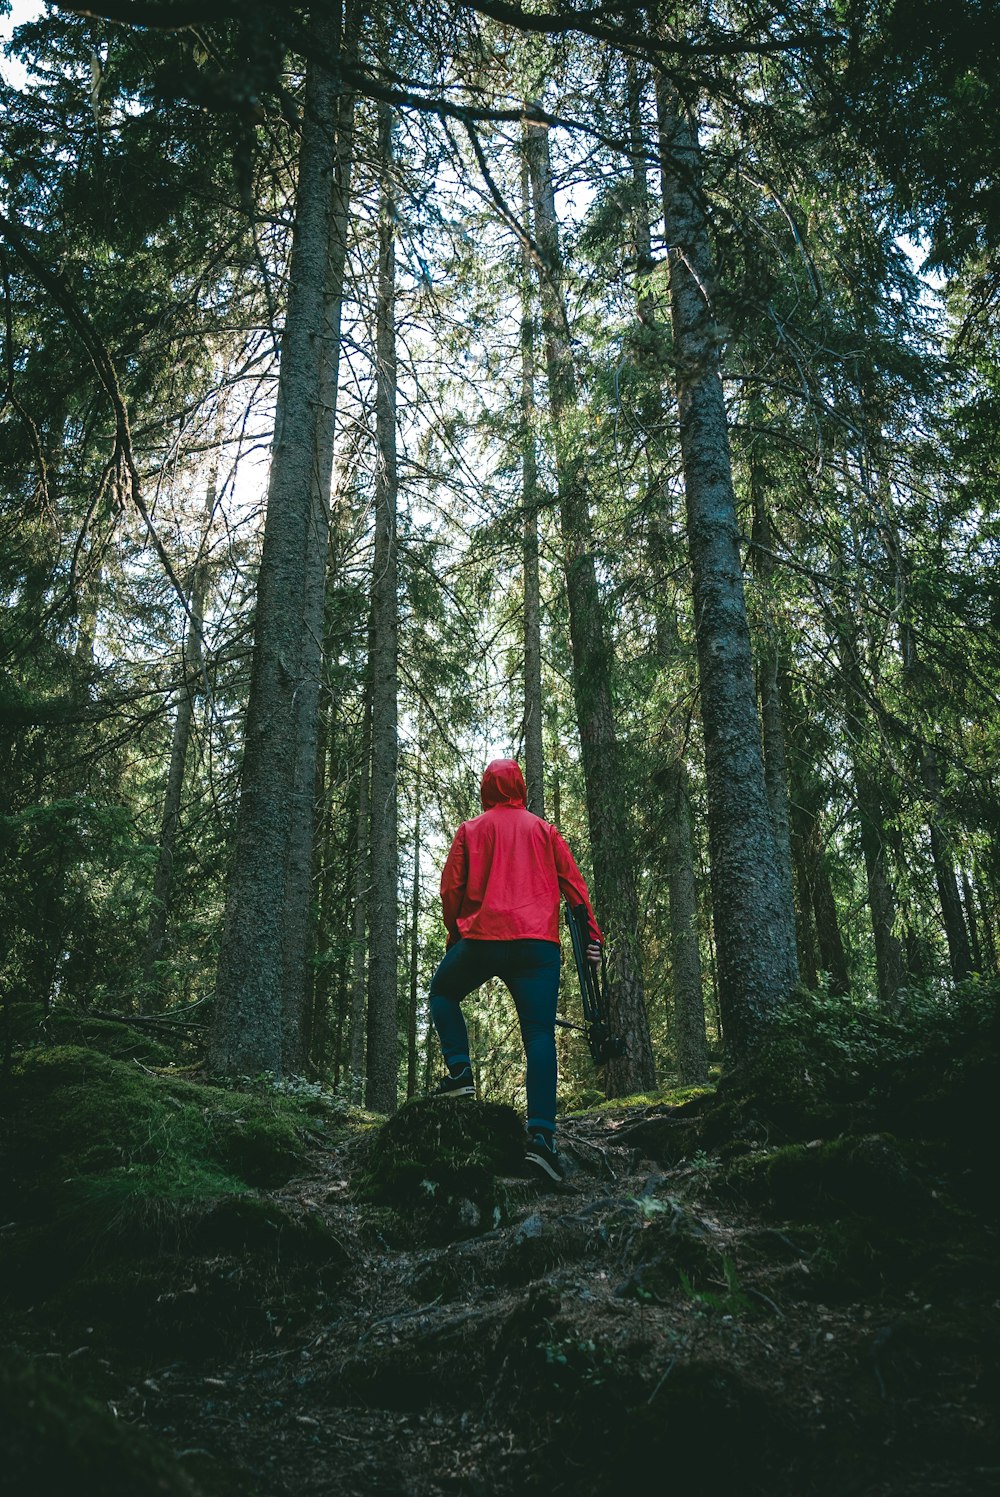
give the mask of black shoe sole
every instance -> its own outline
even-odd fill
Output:
[[[474,1084],[462,1087],[440,1091],[437,1091],[432,1094],[435,1098],[444,1099],[456,1099],[476,1096],[476,1092]]]
[[[534,1151],[529,1148],[525,1155],[526,1162],[536,1166],[544,1172],[548,1178],[557,1183],[563,1183],[565,1177],[551,1161],[539,1152]]]

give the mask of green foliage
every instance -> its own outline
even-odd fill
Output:
[[[939,1065],[943,1072],[960,1057],[995,1035],[1000,1021],[1000,988],[973,981],[955,988],[913,988],[900,992],[891,1010],[868,998],[800,992],[778,1013],[763,1053],[749,1083],[761,1096],[773,1100],[792,1098],[839,1101],[867,1097],[894,1069],[927,1070]]]
[[[848,94],[854,122],[888,168],[897,197],[913,221],[933,226],[933,251],[937,264],[955,266],[973,249],[996,244],[1000,238],[1000,199],[992,166],[1000,118],[1000,98],[992,50],[991,11],[974,0],[960,0],[945,8],[931,0],[894,0],[891,5],[872,7],[848,76]]]
[[[731,1260],[723,1256],[720,1265],[725,1288],[717,1290],[696,1286],[684,1271],[680,1271],[680,1281],[684,1290],[698,1309],[730,1318],[745,1314],[752,1308],[753,1302],[741,1288],[737,1271]]]
[[[608,1344],[595,1342],[592,1338],[576,1338],[571,1336],[539,1343],[538,1350],[543,1354],[546,1366],[550,1373],[552,1392],[572,1397],[584,1390],[596,1391],[613,1379],[619,1371],[618,1360],[613,1349]]]
[[[141,937],[143,897],[149,855],[136,841],[129,811],[123,804],[106,804],[91,795],[82,794],[34,805],[0,817],[0,849],[3,853],[0,887],[10,923],[10,936],[0,963],[0,978],[8,990],[27,1000],[40,1001],[61,995],[92,1000],[131,986],[134,961],[132,954]],[[8,785],[3,800],[7,800],[13,787]]]

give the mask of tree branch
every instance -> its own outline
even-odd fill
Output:
[[[528,11],[510,0],[471,0],[467,8],[522,33],[554,37],[576,34],[615,44],[631,54],[653,57],[700,58],[763,56],[832,45],[833,36],[820,30],[793,31],[786,37],[749,40],[723,31],[704,39],[691,41],[649,35],[646,2],[633,6],[619,6],[611,11],[599,5],[576,10],[573,6],[558,7],[551,11]],[[101,0],[91,5],[55,4],[58,10],[90,19],[101,19],[157,30],[176,30],[235,19],[246,10],[245,0],[154,0]],[[623,14],[634,16],[632,27],[622,21]],[[292,6],[271,6],[275,12]]]
[[[194,623],[186,597],[144,501],[140,479],[134,456],[128,413],[112,358],[83,309],[62,276],[46,266],[27,242],[20,228],[0,212],[0,234],[34,279],[51,295],[81,339],[111,405],[115,421],[115,448],[108,467],[109,475],[116,476],[120,497],[131,498],[140,515],[166,574],[188,618]]]

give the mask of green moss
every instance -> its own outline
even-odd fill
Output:
[[[251,1254],[259,1260],[269,1259],[285,1267],[312,1265],[340,1272],[349,1265],[346,1251],[316,1212],[293,1213],[272,1200],[246,1196],[236,1196],[219,1200],[198,1220],[191,1233],[191,1243],[198,1251],[211,1254],[242,1255]]]
[[[690,1214],[675,1200],[644,1197],[635,1203],[639,1209],[639,1229],[631,1232],[627,1255],[632,1270],[618,1292],[625,1297],[664,1299],[685,1290],[725,1290],[727,1283],[725,1267],[714,1236],[698,1219]]]
[[[201,1119],[189,1110],[171,1106],[167,1092],[134,1067],[83,1048],[62,1047],[28,1053],[14,1071],[3,1105],[6,1127],[2,1163],[10,1174],[16,1195],[33,1199],[90,1176],[153,1166],[169,1158],[187,1161],[194,1153],[207,1154],[207,1134]]]
[[[3,1098],[0,1173],[8,1188],[9,1210],[21,1228],[4,1239],[3,1255],[6,1283],[31,1296],[43,1282],[54,1286],[89,1263],[128,1254],[173,1250],[198,1218],[220,1198],[247,1193],[253,1186],[282,1184],[300,1165],[306,1123],[292,1102],[236,1094],[146,1072],[132,1065],[81,1047],[58,1047],[24,1054],[16,1067]]]
[[[2,1109],[8,1128],[2,1159],[19,1191],[34,1194],[56,1183],[102,1174],[141,1180],[155,1175],[165,1193],[232,1188],[234,1184],[279,1184],[288,1178],[302,1157],[301,1124],[297,1130],[287,1110],[267,1101],[147,1073],[87,1048],[59,1047],[27,1053],[15,1068]]]
[[[677,1085],[665,1087],[653,1092],[637,1094],[629,1097],[608,1099],[594,1092],[594,1101],[579,1099],[582,1105],[568,1112],[566,1116],[583,1116],[606,1113],[616,1113],[633,1107],[681,1106],[700,1097],[713,1095],[714,1087],[707,1085]]]
[[[406,1211],[417,1236],[431,1240],[452,1240],[490,1230],[508,1215],[508,1195],[498,1176],[520,1172],[523,1166],[524,1135],[521,1123],[511,1108],[493,1103],[423,1099],[403,1107],[373,1138],[365,1168],[354,1178],[354,1195],[361,1200]]]
[[[0,1370],[0,1446],[3,1450],[4,1490],[11,1497],[37,1497],[43,1493],[100,1493],[102,1497],[196,1497],[205,1489],[196,1487],[166,1446],[150,1434],[126,1424],[55,1377],[43,1373],[18,1359],[12,1364],[8,1356]]]
[[[735,1160],[722,1177],[722,1188],[780,1217],[802,1220],[826,1220],[850,1213],[903,1224],[916,1218],[939,1214],[931,1187],[917,1166],[917,1150],[903,1145],[890,1135],[869,1135],[860,1137],[847,1136],[815,1145],[790,1145],[763,1155],[758,1154]]]
[[[305,1322],[327,1304],[349,1265],[347,1252],[313,1212],[256,1196],[254,1183],[282,1183],[301,1162],[305,1140],[318,1126],[294,1098],[240,1094],[146,1071],[80,1047],[32,1051],[20,1060],[3,1101],[2,1168],[10,1184],[8,1211],[17,1226],[0,1237],[0,1284],[11,1308],[33,1306],[33,1322],[66,1326],[142,1366],[165,1356],[195,1360],[262,1342]]]
[[[66,1010],[54,1010],[46,1019],[41,1031],[49,1043],[58,1046],[81,1046],[95,1050],[114,1059],[125,1060],[134,1059],[151,1066],[167,1066],[176,1059],[176,1051],[167,1044],[137,1026],[130,1025],[126,1022],[100,1019]]]
[[[267,1110],[266,1104],[258,1102],[251,1108],[243,1102],[236,1106],[228,1098],[224,1106],[214,1108],[209,1124],[220,1163],[230,1172],[251,1185],[269,1187],[283,1184],[302,1163],[302,1130],[291,1118]]]
[[[495,1174],[519,1173],[523,1161],[524,1131],[514,1110],[501,1104],[470,1101],[455,1102],[429,1098],[412,1102],[401,1108],[378,1132],[371,1147],[366,1175],[372,1191],[387,1201],[397,1175],[409,1179],[413,1174],[478,1167]]]

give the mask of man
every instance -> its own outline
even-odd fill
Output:
[[[459,826],[442,873],[441,898],[448,937],[446,954],[431,981],[430,1008],[448,1071],[435,1093],[443,1097],[475,1096],[467,1030],[461,1008],[463,999],[495,975],[510,989],[517,1011],[527,1062],[527,1163],[550,1180],[561,1181],[565,1173],[555,1145],[556,1073],[555,1023],[560,969],[559,918],[561,893],[573,906],[586,905],[589,923],[588,959],[598,964],[603,937],[595,919],[584,881],[559,830],[526,810],[526,786],[516,761],[504,758],[489,763],[480,782],[483,814]]]

